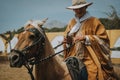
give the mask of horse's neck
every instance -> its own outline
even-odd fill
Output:
[[[36,76],[37,80],[57,80],[55,79],[60,80],[62,80],[63,76],[64,78],[65,69],[64,71],[63,67],[57,59],[57,57],[54,57],[46,61],[41,62],[40,64],[36,65],[36,71],[35,69],[36,73]],[[45,53],[41,53],[46,55],[45,56],[51,55],[51,53],[54,53],[53,49],[50,44],[48,40],[46,42],[45,51],[44,49]]]

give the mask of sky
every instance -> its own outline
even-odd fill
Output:
[[[59,21],[67,24],[72,17],[74,17],[74,12],[65,8],[72,5],[72,0],[0,0],[0,34],[10,30],[12,31],[18,29],[23,26],[27,21],[32,19],[33,20],[41,20],[45,18],[48,18],[48,21],[46,22],[49,22],[53,20],[57,20]],[[110,12],[110,4],[111,6],[112,4],[120,15],[120,0],[87,0],[87,2],[93,2],[93,5],[92,5],[87,9],[90,13],[91,15],[99,18],[103,17],[103,18],[108,16],[103,12]]]

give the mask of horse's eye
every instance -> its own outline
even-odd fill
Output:
[[[30,34],[29,39],[34,40],[35,39],[35,35],[31,35]]]

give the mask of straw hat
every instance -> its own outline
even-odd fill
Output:
[[[89,3],[84,0],[72,0],[72,6],[66,8],[71,10],[75,9],[78,9],[86,6],[90,6],[92,3],[93,2]]]

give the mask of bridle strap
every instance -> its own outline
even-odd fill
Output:
[[[32,80],[35,80],[34,76],[32,72],[33,70],[33,66],[35,65],[31,65],[31,68],[29,64],[28,64],[23,65],[27,68],[28,72],[29,73]]]
[[[32,45],[25,48],[20,52],[26,51],[30,49],[37,44],[43,39],[45,38],[42,36],[38,39],[40,40],[38,40],[32,44]],[[44,43],[43,42],[43,44],[44,44]]]

